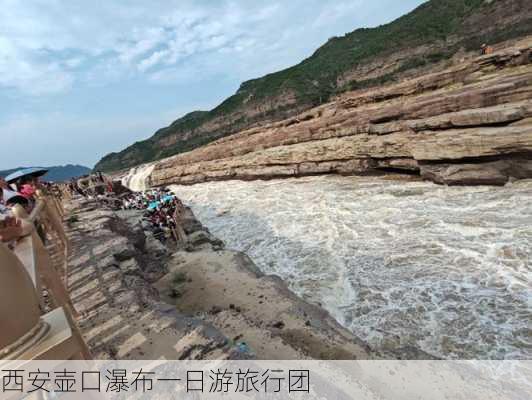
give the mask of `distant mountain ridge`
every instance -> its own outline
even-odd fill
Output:
[[[62,166],[42,167],[50,170],[43,178],[44,180],[54,182],[59,182],[69,180],[72,178],[76,178],[90,173],[91,169],[87,167],[80,165],[76,165],[69,164]],[[27,167],[20,167],[12,169],[0,171],[0,176],[5,177],[10,174],[14,172]]]
[[[211,111],[197,111],[190,113],[158,131],[149,139],[135,143],[121,152],[108,154],[96,164],[95,169],[105,171],[121,170],[189,151],[218,139],[252,127],[287,118],[326,102],[345,91],[364,89],[400,81],[410,74],[427,71],[456,57],[478,51],[482,43],[495,44],[532,33],[532,8],[527,0],[430,0],[409,13],[388,24],[373,28],[358,29],[341,37],[333,37],[310,57],[293,67],[242,83],[237,92]]]

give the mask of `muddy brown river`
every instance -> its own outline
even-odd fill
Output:
[[[198,218],[230,248],[246,252],[265,273],[279,275],[301,296],[326,308],[338,321],[376,349],[393,350],[397,348],[412,347],[446,359],[532,359],[532,268],[530,261],[532,250],[532,181],[520,181],[502,188],[486,187],[446,187],[424,182],[402,182],[373,178],[323,176],[283,180],[244,182],[238,181],[205,183],[192,186],[173,186],[174,190],[183,201],[192,207]]]

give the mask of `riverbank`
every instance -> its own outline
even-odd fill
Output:
[[[160,291],[163,300],[176,306],[177,310],[188,315],[194,315],[212,324],[233,342],[245,342],[253,355],[260,359],[366,359],[371,356],[369,349],[358,339],[342,327],[325,311],[319,307],[303,301],[288,289],[285,283],[279,277],[263,275],[245,254],[227,250],[217,251],[204,249],[194,252],[176,254],[170,265],[170,273],[158,282],[156,286]]]
[[[142,229],[140,213],[135,211],[112,211],[98,202],[77,199],[68,205],[68,234],[72,244],[68,283],[73,302],[82,315],[80,328],[96,359],[213,359],[230,358],[287,359],[371,359],[377,356],[363,342],[337,323],[326,311],[297,297],[279,277],[263,275],[249,258],[242,253],[223,249],[223,243],[211,236],[188,209],[182,223],[190,241],[185,249],[166,247]]]

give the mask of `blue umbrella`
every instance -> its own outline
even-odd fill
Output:
[[[148,210],[150,211],[155,209],[161,204],[159,203],[161,202],[158,201],[150,203],[147,209]]]
[[[6,182],[11,183],[22,177],[29,176],[39,177],[45,175],[48,171],[48,169],[37,167],[32,167],[30,168],[25,168],[12,173],[5,177]]]

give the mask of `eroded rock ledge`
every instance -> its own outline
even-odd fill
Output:
[[[186,248],[171,248],[163,245],[143,230],[139,212],[114,212],[97,201],[75,200],[70,205],[67,231],[72,244],[72,252],[69,263],[69,290],[75,306],[81,314],[80,327],[95,359],[238,359],[242,358],[275,359],[369,359],[378,357],[397,358],[427,358],[427,355],[399,348],[397,354],[379,355],[369,349],[363,342],[341,326],[325,311],[318,306],[307,303],[291,292],[279,277],[263,275],[245,254],[224,249],[223,243],[208,232],[187,208],[182,225],[189,239]],[[243,341],[247,349],[242,351]]]
[[[233,350],[228,344],[227,338],[211,325],[179,313],[171,306],[160,301],[157,290],[150,285],[166,273],[166,262],[170,256],[169,252],[154,239],[146,236],[140,227],[132,225],[97,201],[80,200],[71,202],[68,208],[67,231],[72,247],[69,263],[68,288],[75,307],[81,313],[80,328],[95,359],[177,359],[232,358]]]
[[[437,183],[452,184],[506,184],[510,179],[532,178],[532,38],[529,37],[493,54],[460,63],[448,69],[382,88],[347,93],[327,104],[283,121],[246,130],[198,149],[157,162],[147,177],[149,185],[190,184],[213,180],[244,179],[261,179],[329,173],[350,174],[365,174],[387,171],[410,172]]]

